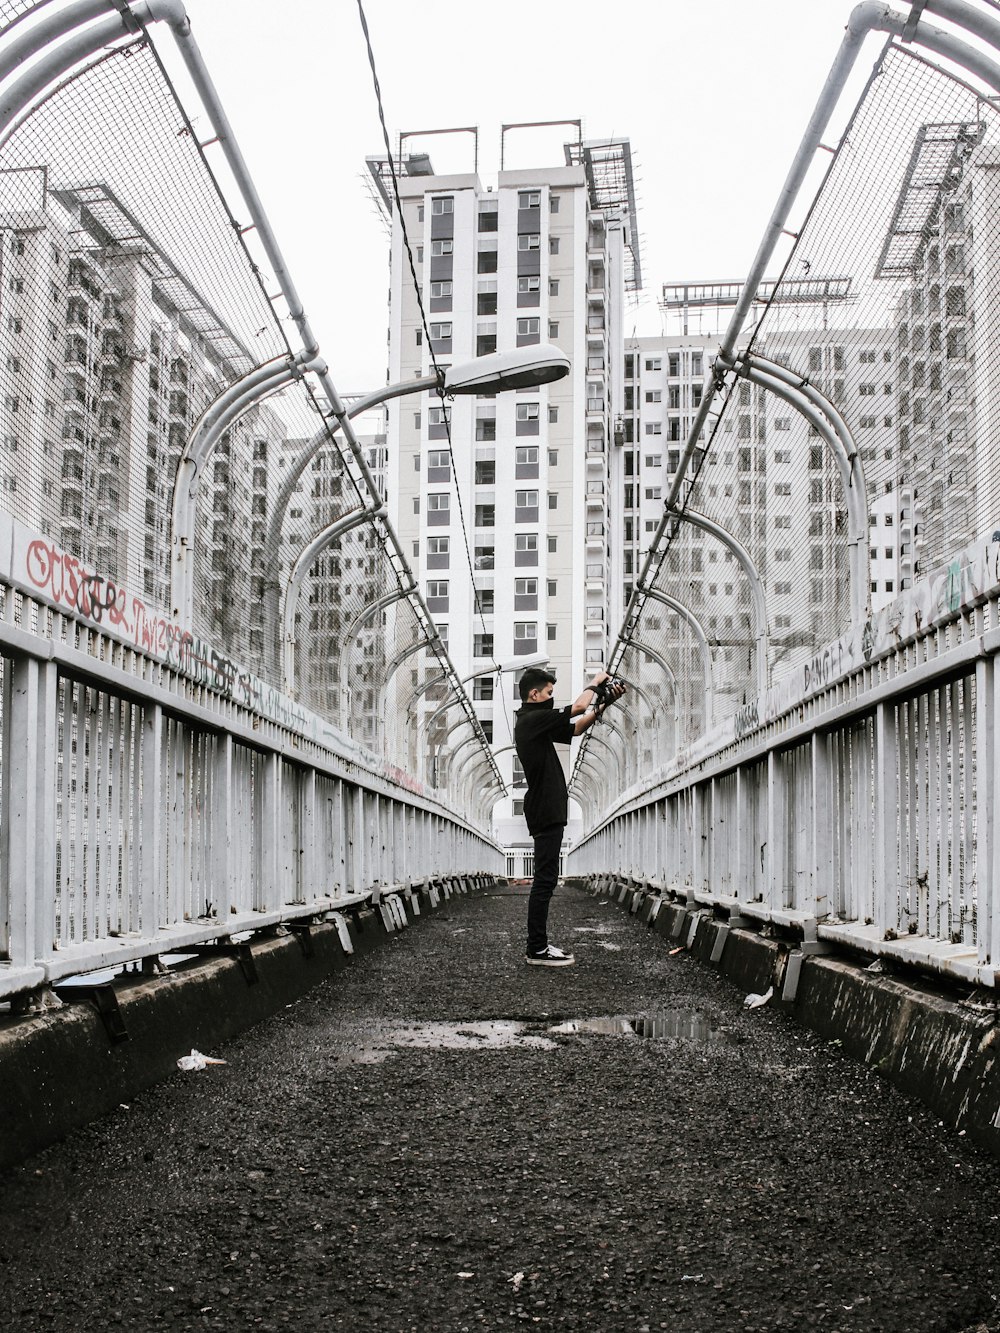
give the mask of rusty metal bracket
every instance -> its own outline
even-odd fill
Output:
[[[69,985],[53,987],[54,993],[65,1003],[91,1003],[95,1007],[104,1026],[109,1039],[114,1044],[119,1044],[130,1039],[119,1004],[116,989],[110,984],[98,985]]]
[[[212,942],[184,947],[184,952],[207,957],[217,956],[234,958],[238,963],[248,985],[258,984],[259,978],[252,950],[248,943]]]
[[[307,922],[285,922],[285,928],[298,940],[304,958],[310,958],[314,956],[314,943],[312,931],[312,924]]]

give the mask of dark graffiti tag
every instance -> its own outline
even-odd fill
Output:
[[[106,577],[88,569],[76,558],[61,551],[43,539],[35,539],[29,545],[25,557],[27,577],[34,586],[58,605],[64,606],[99,625],[104,623],[128,631],[125,590]]]

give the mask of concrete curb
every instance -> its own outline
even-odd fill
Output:
[[[709,910],[614,876],[604,875],[570,881],[596,896],[605,897],[647,925],[672,949],[685,948],[701,963],[715,966],[745,993],[763,993],[773,985],[775,1002],[802,1024],[827,1039],[840,1041],[844,1050],[929,1106],[939,1117],[1000,1157],[1000,1014],[992,1004],[970,1005],[945,995],[931,983],[874,973],[844,957],[809,951],[809,946],[767,937],[755,929],[716,918]]]
[[[176,1072],[176,1060],[195,1048],[205,1053],[274,1013],[408,925],[418,923],[453,896],[484,891],[500,882],[490,875],[432,881],[373,896],[373,903],[346,911],[339,921],[319,922],[291,934],[251,940],[239,956],[206,955],[163,975],[123,974],[78,1002],[0,1020],[0,1102],[2,1113],[0,1169],[13,1165]]]

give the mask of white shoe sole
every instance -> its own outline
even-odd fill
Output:
[[[574,965],[575,959],[571,957],[560,959],[538,958],[526,957],[526,963],[529,965],[553,967],[561,967]]]

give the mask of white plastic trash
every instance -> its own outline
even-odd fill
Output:
[[[227,1061],[206,1056],[192,1048],[190,1055],[182,1057],[177,1060],[177,1067],[186,1072],[203,1070],[210,1065],[225,1065]]]

